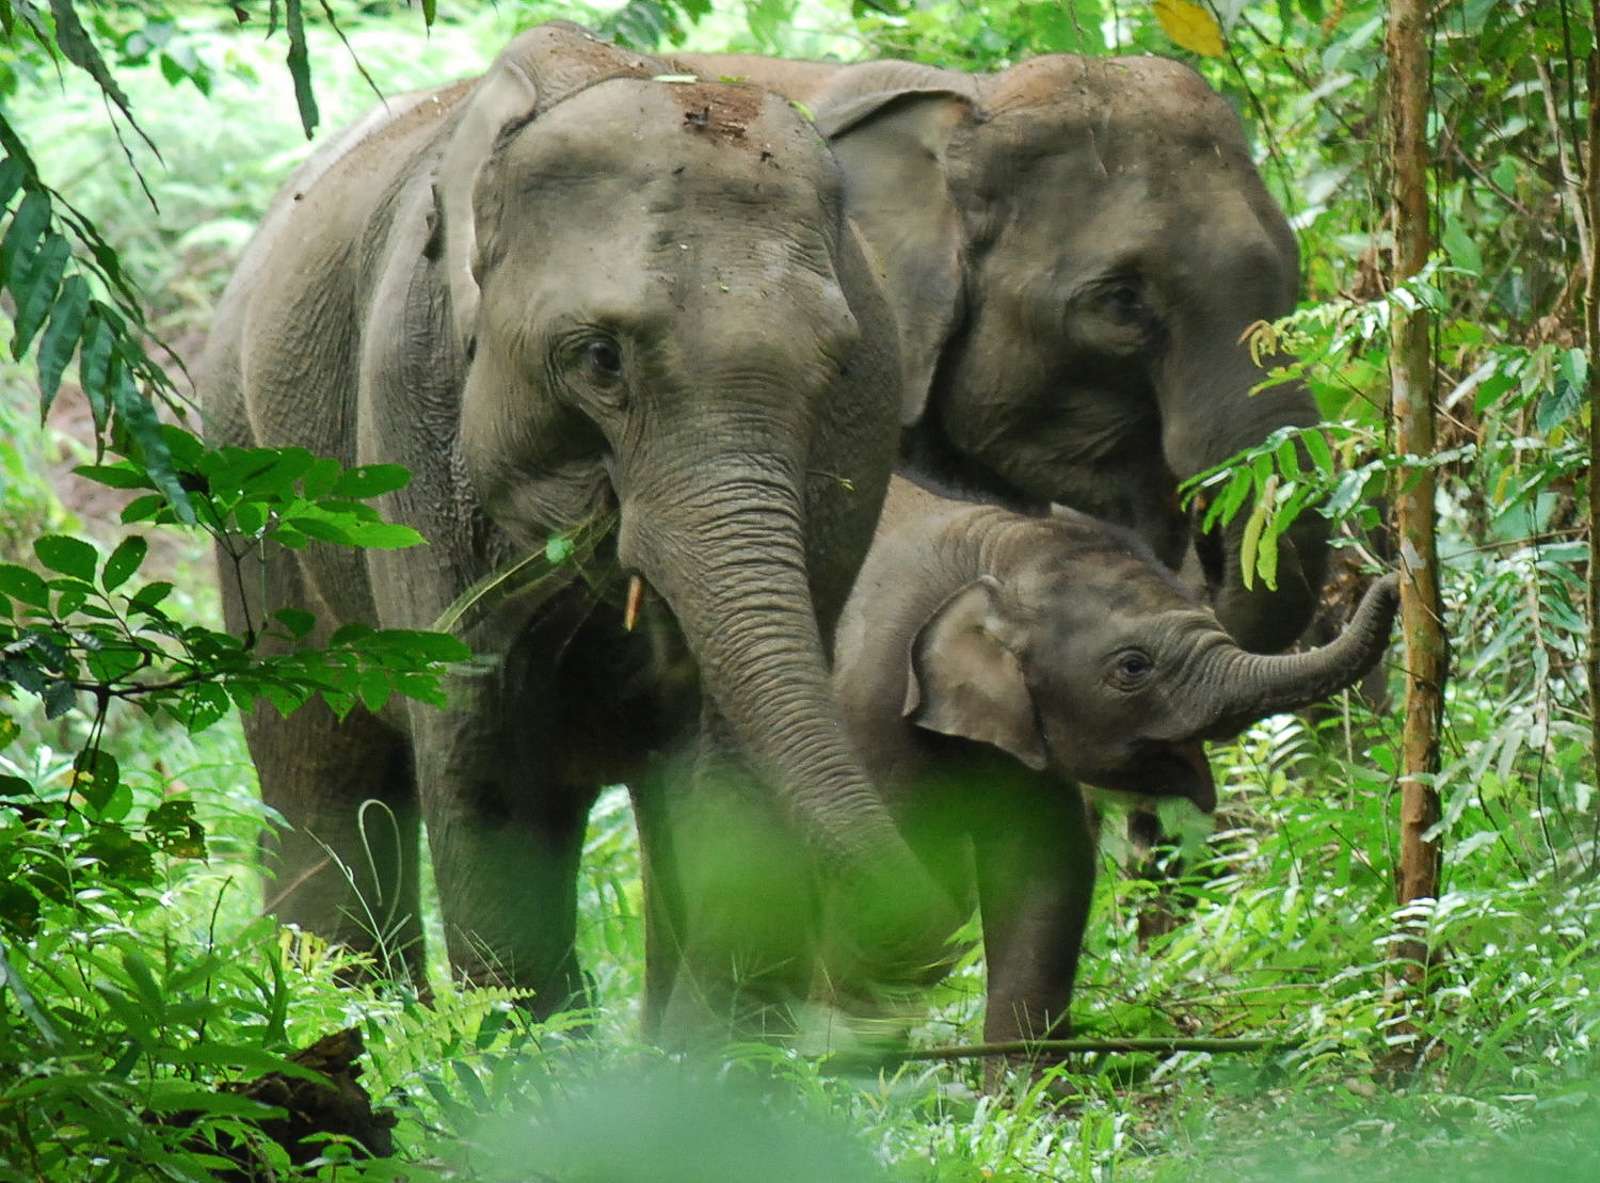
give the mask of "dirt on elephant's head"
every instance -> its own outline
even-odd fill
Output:
[[[699,82],[671,84],[668,88],[684,111],[683,126],[686,131],[697,134],[712,135],[729,142],[744,140],[752,123],[759,117],[765,93],[758,87],[741,84]]]

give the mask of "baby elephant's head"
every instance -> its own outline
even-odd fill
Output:
[[[1345,632],[1326,647],[1303,653],[1267,657],[1240,649],[1209,609],[1130,534],[1085,516],[1060,510],[1040,526],[1040,542],[1005,574],[985,574],[952,594],[921,627],[913,641],[904,714],[922,728],[999,747],[1035,771],[1047,768],[1083,784],[1150,795],[1186,797],[1204,812],[1214,808],[1216,796],[1202,741],[1230,737],[1260,718],[1309,705],[1353,684],[1377,663],[1385,648],[1398,598],[1395,575],[1374,582]]]

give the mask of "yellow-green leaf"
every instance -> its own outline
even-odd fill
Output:
[[[1154,10],[1160,24],[1172,41],[1181,47],[1203,56],[1214,57],[1222,56],[1224,49],[1221,29],[1216,19],[1204,5],[1186,0],[1155,0]]]

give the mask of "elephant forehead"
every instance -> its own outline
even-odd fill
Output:
[[[838,189],[838,170],[819,134],[781,98],[750,86],[713,83],[675,83],[617,77],[597,84],[556,105],[518,135],[511,159],[547,171],[561,166],[573,171],[593,170],[640,179],[667,173],[692,174],[758,184],[769,194]]]

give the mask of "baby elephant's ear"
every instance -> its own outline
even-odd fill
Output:
[[[1001,748],[1033,770],[1043,770],[1048,764],[1034,706],[1018,659],[1002,641],[996,630],[1000,584],[987,574],[962,588],[941,604],[918,631],[910,646],[907,688],[903,714],[921,728]]]

